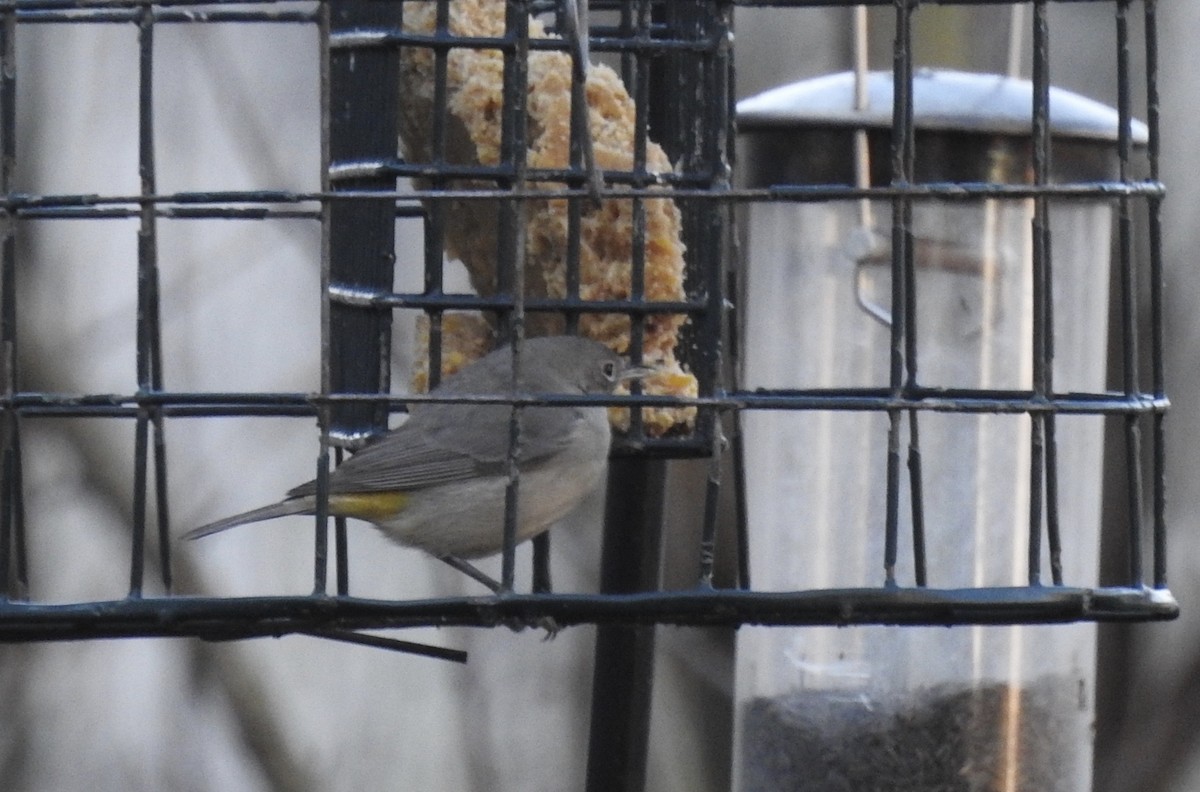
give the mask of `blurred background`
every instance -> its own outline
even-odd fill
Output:
[[[465,667],[298,637],[231,644],[135,640],[0,647],[0,788],[17,792],[49,790],[563,790],[583,786],[594,630],[574,627],[548,642],[534,632],[453,629],[414,632],[411,638],[469,649],[473,660]],[[1159,9],[1167,281],[1171,586],[1184,611],[1178,622],[1101,628],[1095,789],[1158,792],[1200,790],[1200,742],[1191,724],[1200,714],[1200,619],[1196,612],[1200,542],[1190,524],[1200,508],[1199,372],[1187,351],[1200,330],[1192,252],[1200,243],[1199,188],[1185,175],[1200,171],[1189,129],[1200,91],[1187,40],[1200,26],[1200,5],[1170,2]],[[159,25],[154,43],[158,192],[249,189],[315,191],[320,188],[318,39],[311,25]],[[180,219],[159,221],[166,383],[177,391],[316,391],[319,387],[319,224],[308,220],[221,221]],[[23,25],[17,30],[18,191],[45,194],[137,194],[137,31],[134,25]],[[134,373],[137,221],[25,221],[18,229],[22,384],[26,389],[78,393],[128,393]],[[25,422],[26,486],[34,599],[57,602],[119,598],[126,594],[134,428],[122,421],[68,419]],[[311,419],[230,418],[169,421],[172,522],[179,530],[268,501],[310,476],[317,432]],[[728,787],[731,642],[723,631],[661,629],[656,672],[648,790],[716,790]],[[738,8],[735,15],[737,96],[851,66],[850,10]],[[218,595],[305,594],[311,586],[311,545],[296,538],[301,521],[280,520],[177,550],[179,592]],[[1055,3],[1050,18],[1054,85],[1115,105],[1115,3]],[[1009,6],[922,7],[916,18],[916,65],[999,72],[1006,68]],[[478,593],[462,576],[358,526],[350,534],[355,594],[383,599]],[[595,591],[601,495],[554,533],[556,589]],[[420,283],[420,224],[400,221],[398,277]],[[890,67],[890,8],[871,11],[871,67]],[[686,497],[673,500],[667,538],[691,536],[697,521]],[[397,322],[395,384],[403,391],[412,352],[411,326]],[[694,478],[695,462],[671,463],[673,481]]]

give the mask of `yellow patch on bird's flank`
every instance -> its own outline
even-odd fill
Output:
[[[336,494],[330,495],[329,506],[330,513],[335,515],[355,518],[373,522],[393,517],[405,508],[410,496],[405,492],[369,492]]]

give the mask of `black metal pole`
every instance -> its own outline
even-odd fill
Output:
[[[651,625],[601,625],[597,631],[586,792],[641,792],[645,785],[653,676],[655,627]],[[600,585],[601,593],[627,593],[657,590],[659,582],[666,461],[658,459],[620,458],[611,461],[608,477]]]
[[[361,48],[354,39],[365,30],[393,30],[400,26],[400,4],[373,3],[368,0],[339,0],[330,4],[324,24],[329,43],[323,75],[327,124],[324,133],[325,187],[326,191],[394,190],[396,177],[375,164],[392,161],[396,155],[399,52],[394,48]],[[326,393],[386,393],[390,390],[391,309],[353,305],[332,297],[342,289],[391,290],[395,258],[395,200],[387,197],[374,200],[328,201],[323,211],[323,309],[322,390]],[[342,403],[325,407],[321,417],[326,437],[318,472],[321,490],[328,463],[328,438],[351,444],[387,427],[388,405],[381,403]],[[345,595],[349,589],[344,521],[336,522],[337,592]],[[325,592],[327,535],[317,531],[314,590]]]

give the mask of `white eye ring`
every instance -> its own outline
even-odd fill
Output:
[[[601,365],[602,374],[607,380],[612,381],[616,378],[617,372],[617,367],[615,363],[611,361],[606,361]]]

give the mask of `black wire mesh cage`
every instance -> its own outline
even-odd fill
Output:
[[[919,74],[911,49],[916,3],[897,2],[888,122],[870,137],[876,176],[854,185],[829,176],[795,179],[776,161],[755,164],[772,177],[734,186],[733,6],[850,6],[831,2],[732,3],[710,0],[377,2],[179,2],[16,0],[0,7],[0,174],[6,219],[0,255],[0,324],[4,353],[3,507],[0,511],[0,641],[29,641],[131,636],[193,636],[222,639],[302,633],[460,659],[456,652],[360,632],[434,625],[692,625],[1003,624],[1172,618],[1178,610],[1165,585],[1163,300],[1154,1],[1116,3],[1118,95],[1114,176],[1071,181],[1053,175],[1053,130],[1047,1],[1031,4],[1033,69],[1024,135],[1027,180],[927,179],[913,97]],[[445,399],[511,406],[501,567],[496,595],[388,600],[353,596],[345,519],[329,520],[330,469],[411,406]],[[321,153],[318,189],[282,190],[275,185],[161,188],[156,168],[158,38],[175,27],[233,23],[301,28],[310,38]],[[164,365],[163,236],[176,223],[234,224],[287,222],[312,241],[318,268],[320,386],[290,391],[173,388]],[[264,417],[317,419],[308,441],[316,483],[312,595],[203,597],[172,595],[177,558],[167,464],[175,424],[194,418],[239,420]],[[744,381],[752,302],[737,300],[769,260],[738,261],[734,217],[763,207],[858,206],[864,201],[886,220],[875,259],[856,274],[887,284],[872,296],[887,368],[860,380],[811,382],[779,376]],[[863,481],[884,505],[863,519],[882,549],[863,585],[830,569],[823,584],[751,585],[756,512],[746,504],[747,481],[762,473],[742,424],[768,412],[810,420],[865,416],[878,431],[849,452],[877,464]],[[96,24],[136,29],[138,185],[134,191],[21,192],[15,47],[42,27]],[[59,392],[24,381],[22,349],[39,329],[18,323],[24,229],[35,223],[44,237],[80,219],[119,224],[136,238],[135,374],[120,392]],[[118,419],[134,437],[128,594],[105,601],[41,603],[29,553],[39,526],[25,521],[26,424],[61,419]],[[1030,223],[1015,230],[1028,253],[1029,317],[1020,338],[1029,376],[1013,385],[957,385],[918,375],[925,343],[947,328],[922,322],[922,208],[977,202],[1024,206]],[[522,497],[520,451],[529,407],[608,404],[618,428],[611,461],[600,593],[550,593],[546,539],[534,540],[532,593],[517,580],[516,522]],[[1025,486],[1024,519],[1004,529],[1022,536],[1021,581],[944,585],[937,537],[937,446],[921,445],[920,429],[981,415],[1010,420],[1003,432],[1019,437],[1021,466],[1002,475]],[[1055,380],[1055,339],[1071,321],[1069,295],[1059,302],[1052,218],[1083,200],[1116,210],[1112,339],[1119,386],[1063,390]],[[628,395],[571,397],[513,392],[464,397],[421,393],[486,349],[510,342],[519,351],[536,336],[583,333],[656,370]],[[1062,558],[1073,553],[1059,516],[1060,489],[1074,474],[1057,451],[1064,425],[1078,420],[1120,428],[1128,509],[1119,534],[1126,573],[1110,583],[1064,578]],[[691,585],[674,591],[657,590],[665,459],[707,458]],[[596,685],[620,687],[638,650],[601,634]],[[393,332],[401,325],[420,339],[411,395],[393,377]],[[818,357],[798,315],[766,318],[789,339],[791,358]],[[1146,146],[1136,143],[1133,98],[1138,80],[1146,91]],[[792,448],[810,472],[825,465],[817,448]],[[736,528],[720,531],[723,498],[735,502]],[[466,286],[447,279],[449,260],[464,264]],[[1145,75],[1135,74],[1129,52],[1144,49]],[[1144,40],[1135,41],[1129,25],[1136,8]],[[1135,224],[1146,228],[1144,256],[1135,244]],[[728,580],[714,569],[730,558]],[[805,535],[803,516],[789,530]]]
[[[22,5],[9,15],[10,43],[33,24],[136,23],[141,86],[138,102],[140,195],[20,196],[13,216],[48,218],[138,218],[137,386],[129,396],[53,395],[20,392],[15,363],[7,369],[14,386],[9,428],[13,464],[5,526],[5,578],[15,604],[29,592],[22,503],[18,424],[25,415],[134,418],[136,467],[130,599],[118,605],[162,624],[143,592],[147,530],[155,531],[164,590],[172,585],[166,430],[170,418],[184,416],[317,416],[323,429],[318,469],[387,426],[388,415],[423,397],[390,397],[392,316],[415,323],[425,351],[413,379],[423,389],[501,340],[586,331],[635,360],[657,368],[624,420],[616,453],[644,458],[705,455],[714,442],[711,408],[690,397],[714,392],[723,301],[725,211],[711,212],[711,196],[728,188],[728,11],[687,4],[593,5],[590,51],[614,64],[592,70],[595,111],[614,133],[593,143],[584,130],[583,69],[589,42],[576,36],[576,6],[551,3],[394,3],[348,4],[206,4],[203,10],[139,3],[95,6]],[[317,393],[177,393],[164,384],[157,234],[162,221],[183,219],[294,219],[320,225],[322,272],[321,391]],[[174,25],[239,22],[308,27],[317,30],[322,129],[322,190],[308,193],[275,190],[159,192],[155,172],[155,31]],[[262,633],[263,618],[312,619],[311,602],[256,603],[226,635]],[[651,90],[665,96],[668,82],[690,85],[706,112],[703,126],[682,104],[649,102]],[[397,273],[397,230],[419,223],[426,252]],[[443,285],[443,249],[466,263],[471,293]],[[343,525],[337,526],[337,593],[349,592]],[[124,615],[92,635],[159,632],[146,621],[135,627]],[[317,540],[315,590],[326,592],[327,542],[323,530]],[[472,607],[466,621],[495,622],[508,616]],[[501,579],[508,590],[514,585],[511,538]],[[169,608],[209,607],[213,602],[154,599]],[[16,298],[10,279],[8,326],[15,336]],[[410,272],[423,272],[414,291],[396,289]],[[445,622],[436,605],[413,622]],[[668,153],[648,135],[652,123],[672,150]],[[23,637],[51,637],[43,621]],[[546,106],[519,101],[526,95],[546,98]],[[507,508],[516,514],[516,485]]]

